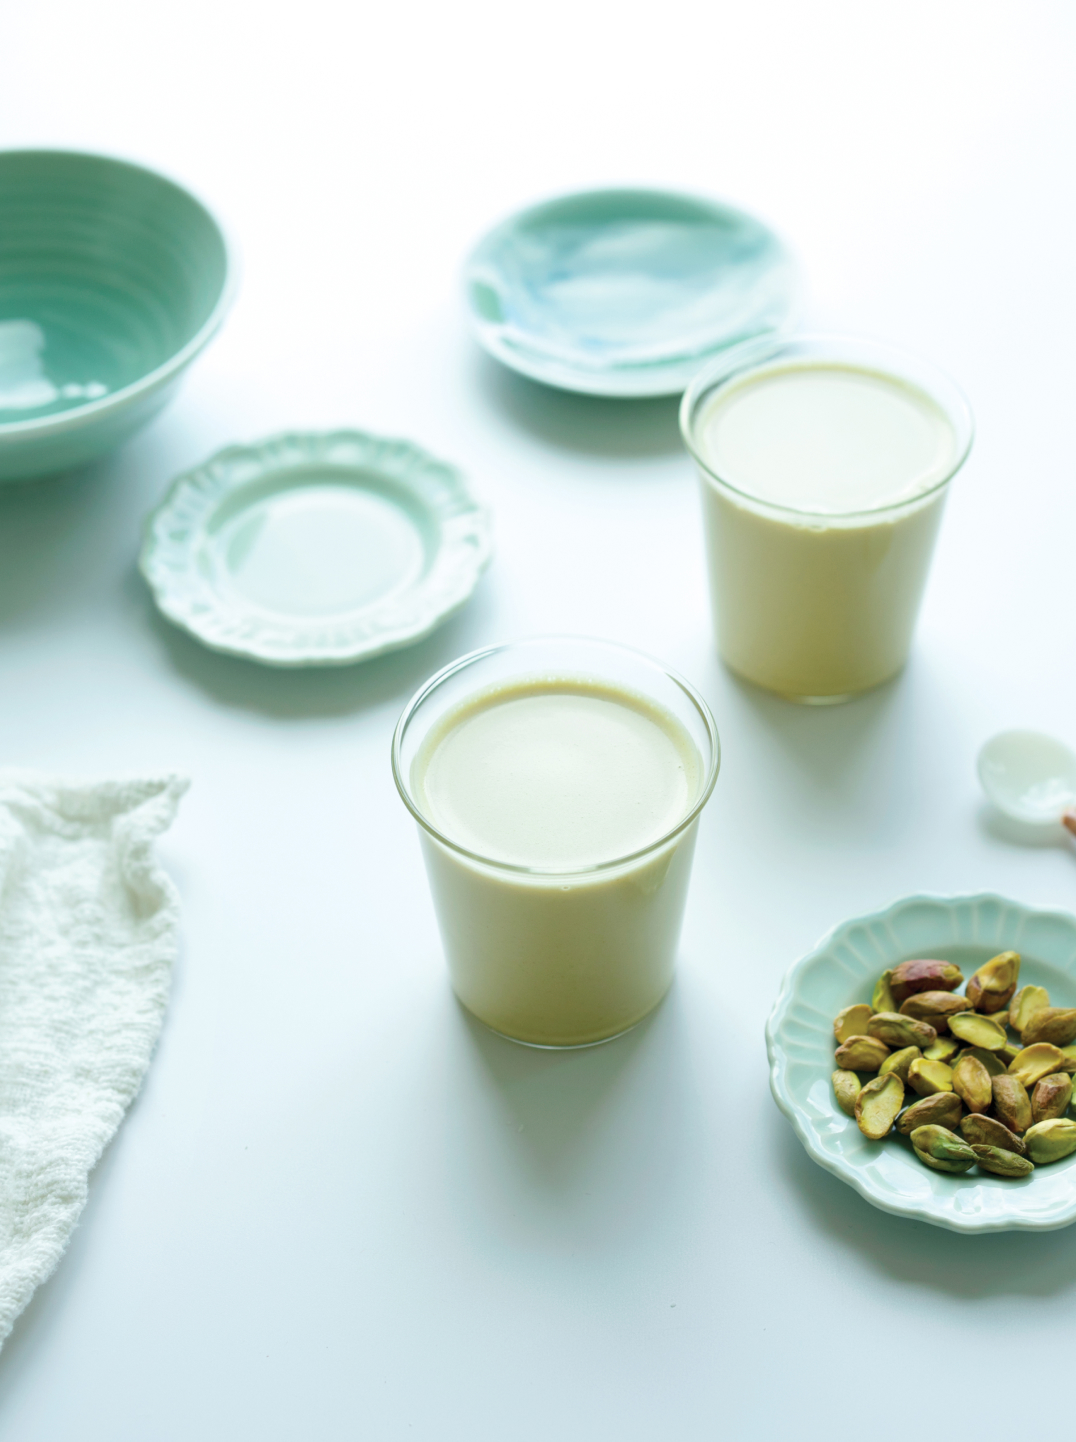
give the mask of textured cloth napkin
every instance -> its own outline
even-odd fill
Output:
[[[178,938],[178,897],[153,856],[153,840],[170,825],[187,782],[175,777],[76,784],[28,772],[0,769],[0,1345],[37,1286],[54,1271],[86,1201],[89,1175],[138,1090],[161,1028]]]

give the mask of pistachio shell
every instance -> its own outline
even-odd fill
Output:
[[[903,1105],[904,1095],[904,1086],[899,1076],[891,1072],[874,1078],[863,1086],[855,1102],[855,1116],[860,1129],[871,1140],[880,1140],[890,1131]]]
[[[872,1014],[872,1009],[864,1003],[847,1006],[839,1012],[834,1020],[834,1035],[839,1044],[845,1043],[850,1037],[867,1034],[867,1025]]]
[[[1011,1131],[1018,1134],[1026,1132],[1032,1121],[1030,1101],[1025,1087],[1018,1078],[1009,1074],[992,1077],[992,1088],[995,1112],[999,1120]]]
[[[1076,1041],[1076,1009],[1068,1008],[1046,1007],[1035,1011],[1021,1032],[1021,1039],[1025,1046],[1040,1042],[1047,1042],[1059,1047]]]
[[[954,1015],[949,1020],[949,1029],[951,1033],[972,1046],[991,1051],[997,1051],[1007,1044],[1007,1033],[992,1018],[974,1013],[966,1012]]]
[[[937,1038],[937,1032],[933,1026],[896,1012],[874,1014],[868,1021],[866,1034],[876,1038],[892,1048],[915,1046],[922,1048],[931,1045]]]
[[[1025,1139],[1030,1157],[1037,1164],[1049,1163],[1069,1155],[1076,1150],[1076,1122],[1068,1119],[1052,1118],[1038,1123],[1028,1129]]]
[[[1007,951],[997,955],[978,969],[969,980],[966,989],[967,998],[978,1011],[990,1014],[1002,1010],[1015,992],[1020,966],[1020,956],[1017,952]]]
[[[966,1172],[974,1163],[974,1152],[971,1161],[946,1161],[935,1158],[925,1151],[915,1148],[914,1152],[918,1159],[932,1169],[942,1172],[957,1174]]]
[[[879,1075],[884,1075],[891,1071],[898,1075],[903,1083],[907,1083],[907,1075],[911,1062],[921,1057],[920,1049],[915,1046],[909,1046],[892,1053],[884,1059],[879,1069]]]
[[[959,1097],[950,1091],[934,1093],[915,1102],[905,1110],[897,1120],[896,1130],[903,1135],[908,1135],[918,1126],[932,1124],[941,1125],[951,1129],[959,1125],[963,1108]]]
[[[1017,1032],[1021,1032],[1036,1011],[1050,1006],[1049,995],[1045,988],[1027,985],[1016,992],[1011,1001],[1009,1023]]]
[[[836,1062],[839,1069],[872,1072],[878,1071],[882,1062],[889,1053],[889,1048],[873,1037],[863,1035],[851,1037],[836,1050]]]
[[[890,972],[889,987],[898,1007],[911,995],[920,992],[934,990],[954,991],[965,979],[957,966],[942,960],[932,959],[913,959],[901,963]]]
[[[861,1089],[861,1084],[858,1076],[854,1071],[846,1070],[835,1070],[832,1074],[832,1085],[838,1104],[847,1115],[855,1117],[855,1103]]]
[[[926,1124],[915,1129],[910,1135],[910,1139],[916,1150],[925,1152],[937,1160],[972,1162],[974,1157],[969,1144],[954,1132],[942,1126],[934,1124]]]
[[[967,1142],[973,1146],[980,1144],[1013,1152],[1021,1156],[1026,1155],[1026,1146],[1022,1138],[1010,1130],[995,1118],[979,1114],[964,1116],[959,1124],[961,1132]]]
[[[934,1043],[923,1051],[924,1059],[941,1061],[951,1063],[952,1059],[960,1049],[960,1043],[953,1037],[946,1035],[939,1035]]]
[[[1044,1076],[1064,1069],[1065,1057],[1058,1047],[1048,1043],[1040,1042],[1024,1048],[1019,1051],[1009,1066],[1009,1074],[1020,1080],[1026,1088],[1031,1088]]]
[[[1063,1117],[1068,1109],[1073,1091],[1072,1078],[1064,1072],[1057,1072],[1046,1076],[1036,1084],[1031,1095],[1032,1118],[1034,1124],[1053,1118]]]
[[[961,1098],[970,1113],[985,1113],[992,1104],[992,1093],[991,1076],[981,1061],[969,1052],[965,1052],[957,1061],[952,1070],[952,1088]]]
[[[872,997],[871,1006],[874,1011],[892,1011],[897,1009],[896,1002],[892,994],[890,983],[892,971],[887,969],[881,975],[875,985]]]
[[[927,1096],[935,1093],[952,1091],[952,1069],[945,1062],[927,1061],[922,1058],[911,1063],[908,1070],[907,1084],[920,1096]]]
[[[973,1144],[972,1148],[980,1168],[995,1175],[1012,1178],[1019,1178],[1029,1175],[1034,1169],[1033,1163],[1023,1156],[1011,1151],[990,1145]]]
[[[946,991],[926,991],[910,995],[901,1005],[899,1009],[901,1014],[928,1023],[933,1026],[940,1036],[948,1031],[948,1018],[955,1013],[970,1010],[972,1005],[965,997]]]
[[[985,1067],[987,1071],[991,1076],[1003,1074],[1007,1071],[1007,1064],[1002,1059],[1002,1053],[991,1052],[981,1048],[969,1047],[959,1053],[958,1057],[969,1054],[977,1058]]]

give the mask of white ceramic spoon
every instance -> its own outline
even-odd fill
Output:
[[[978,775],[984,790],[993,804],[1006,815],[1025,824],[1048,826],[1061,822],[1076,835],[1076,755],[1060,741],[1041,733],[1023,730],[1013,730],[994,735],[981,749],[978,759]]]

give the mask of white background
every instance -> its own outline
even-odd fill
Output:
[[[1076,26],[1067,4],[941,0],[630,4],[590,0],[396,5],[12,1],[0,40],[0,141],[110,150],[160,167],[203,193],[239,238],[245,269],[236,310],[169,410],[115,456],[79,475],[0,492],[0,757],[81,775],[178,768],[195,781],[161,853],[184,898],[184,943],[168,1020],[142,1095],[92,1180],[90,1201],[69,1252],[0,1353],[0,1433],[7,1442],[217,1442],[222,1439],[633,1439],[906,1438],[909,1427],[962,1426],[951,1396],[983,1378],[974,1416],[1009,1417],[1033,1372],[1070,1373],[1076,1231],[970,1239],[883,1215],[810,1162],[769,1098],[762,1028],[782,973],[831,924],[912,891],[993,888],[1030,903],[1076,907],[1076,852],[1020,846],[979,807],[972,763],[993,730],[1024,722],[1076,739],[1076,504],[1073,455]],[[808,276],[811,323],[876,335],[944,367],[969,393],[980,432],[952,495],[911,665],[898,683],[833,712],[798,709],[735,683],[712,651],[694,477],[678,441],[674,402],[601,403],[547,391],[503,372],[469,340],[457,290],[460,259],[484,228],[520,204],[565,189],[622,181],[711,191],[762,215],[790,239]],[[389,734],[406,699],[438,666],[478,644],[559,629],[622,640],[658,655],[701,686],[722,729],[724,768],[702,826],[677,983],[661,1011],[627,1038],[590,1052],[556,1056],[513,1047],[468,1021],[449,994],[414,830],[389,779]],[[280,674],[210,654],[158,618],[133,566],[142,519],[173,475],[229,441],[340,424],[406,436],[461,465],[495,509],[497,557],[467,611],[414,649],[340,673]],[[929,1351],[912,1397],[898,1396],[896,1358]]]

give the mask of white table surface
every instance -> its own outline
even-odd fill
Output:
[[[769,1097],[762,1027],[784,969],[833,923],[911,891],[995,889],[1031,903],[1076,907],[1076,850],[1020,847],[979,805],[972,759],[991,731],[1023,722],[1076,739],[1076,493],[1073,455],[1076,30],[1069,5],[985,0],[637,5],[591,0],[372,6],[59,1],[6,8],[0,50],[0,141],[100,148],[152,163],[194,186],[225,214],[245,254],[241,295],[231,319],[171,407],[118,455],[78,475],[0,492],[0,758],[78,775],[179,768],[195,781],[161,853],[183,894],[183,947],[165,1030],[143,1092],[97,1171],[75,1241],[0,1353],[0,1433],[7,1442],[168,1442],[299,1439],[831,1439],[865,1427],[881,1442],[932,1424],[928,1400],[890,1406],[867,1360],[939,1346],[957,1370],[999,1377],[1003,1412],[1032,1368],[1070,1369],[1076,1231],[971,1239],[883,1215],[810,1162]],[[877,335],[942,365],[966,388],[979,423],[975,452],[953,491],[910,667],[897,683],[832,712],[799,709],[734,682],[713,654],[694,481],[670,403],[578,400],[516,379],[480,355],[466,332],[456,276],[469,242],[515,206],[563,189],[623,181],[710,190],[761,214],[793,242],[808,276],[811,324]],[[725,764],[702,827],[675,988],[654,1018],[610,1046],[561,1056],[515,1047],[468,1020],[450,996],[415,834],[389,777],[389,735],[406,698],[442,663],[484,642],[561,629],[621,640],[661,656],[701,687],[719,719]],[[351,670],[284,675],[211,654],[158,618],[133,565],[142,518],[174,474],[225,443],[288,428],[342,425],[407,436],[462,465],[495,509],[497,557],[468,609],[420,646]]]

